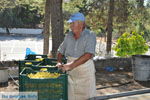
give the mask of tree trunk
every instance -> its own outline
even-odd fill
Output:
[[[118,28],[118,37],[119,37],[126,31],[128,16],[128,0],[117,0],[116,3],[117,3],[116,7],[117,5],[115,13],[117,14],[117,22],[119,26],[117,26]]]
[[[108,15],[107,28],[107,44],[106,49],[108,55],[111,51],[112,35],[113,27],[113,20],[114,6],[114,0],[110,0],[109,5]]]
[[[46,0],[45,7],[45,12],[44,25],[44,34],[43,32],[44,38],[44,42],[43,47],[44,45],[43,49],[44,47],[43,51],[43,54],[48,54],[49,52],[49,44],[50,30],[50,6],[51,0]]]
[[[59,46],[62,42],[64,38],[64,33],[63,35],[64,27],[63,20],[62,5],[62,0],[50,0],[52,1],[52,5],[50,6],[52,6],[51,13],[51,19],[52,33],[52,53],[53,57],[56,57],[57,51],[57,50]]]
[[[138,23],[137,24],[137,32],[139,32],[139,33],[145,30],[145,26],[144,23],[146,20],[145,19],[146,17],[145,16],[147,12],[144,6],[144,0],[136,0],[137,2],[137,10],[139,14],[140,18],[141,17]]]
[[[121,0],[123,9],[123,13],[121,19],[122,17],[122,21],[121,32],[120,31],[121,35],[120,36],[124,33],[127,26],[128,14],[128,0],[122,0],[124,1]]]

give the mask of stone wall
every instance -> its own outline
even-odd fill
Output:
[[[18,66],[16,61],[0,61],[0,67],[13,67]]]
[[[116,68],[117,69],[130,70],[130,72],[132,68],[131,59],[132,58],[124,58],[114,57],[112,58],[108,58],[94,59],[94,63],[96,68],[96,70],[102,70],[106,67],[110,66]],[[16,61],[1,61],[0,63],[0,67],[13,67],[18,66]]]
[[[131,71],[132,67],[131,60],[131,58],[124,58],[115,57],[111,58],[108,58],[94,59],[94,63],[97,71],[99,70],[99,71],[104,69],[106,67],[110,66],[116,68],[118,70],[122,70]]]

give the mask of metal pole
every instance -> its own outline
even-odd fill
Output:
[[[144,89],[132,91],[119,93],[109,95],[101,96],[94,97],[89,99],[90,100],[102,100],[114,98],[122,97],[135,95],[147,93],[150,93],[150,89],[148,88],[149,89]]]

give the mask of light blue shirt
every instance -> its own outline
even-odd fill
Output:
[[[76,41],[73,35],[72,31],[67,34],[64,39],[64,40],[60,46],[59,45],[58,52],[59,52],[67,57],[68,56],[78,58],[84,54],[86,53],[90,53],[94,55],[95,54],[96,38],[95,34],[89,30],[88,29],[84,29],[82,33],[81,34],[80,39],[79,37]]]

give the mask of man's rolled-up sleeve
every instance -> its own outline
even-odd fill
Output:
[[[88,37],[87,40],[85,49],[85,53],[90,53],[94,55],[95,55],[95,51],[96,43],[96,36],[94,34],[90,34],[92,35]]]
[[[61,44],[58,49],[58,52],[64,55],[65,55],[66,45],[66,41],[67,43],[66,37],[65,37],[63,42]]]

